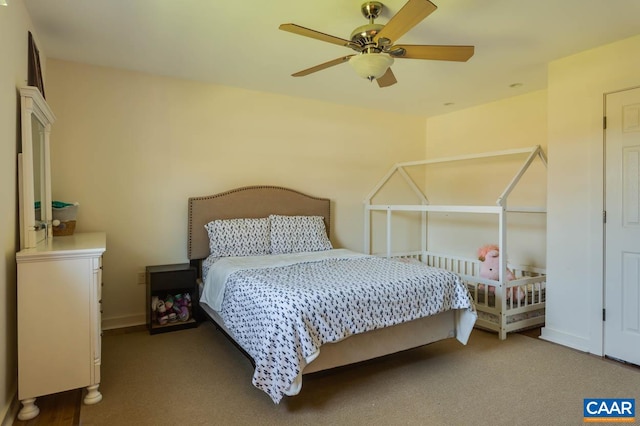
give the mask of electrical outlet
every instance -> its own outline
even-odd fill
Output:
[[[146,283],[146,273],[144,272],[139,272],[137,276],[137,284],[140,285],[145,285]]]

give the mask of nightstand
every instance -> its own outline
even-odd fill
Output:
[[[174,264],[170,265],[146,266],[146,276],[147,298],[146,302],[147,316],[147,324],[150,334],[154,334],[197,327],[196,314],[198,310],[197,269],[189,264]],[[162,300],[164,309],[158,307]]]

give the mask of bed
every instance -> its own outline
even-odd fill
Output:
[[[461,276],[473,297],[478,311],[477,327],[496,332],[502,341],[510,333],[544,325],[546,300],[546,272],[544,268],[516,262],[510,263],[502,253],[506,251],[509,229],[506,217],[513,215],[546,215],[546,208],[537,206],[513,207],[507,204],[509,196],[535,160],[539,159],[546,171],[547,160],[542,148],[538,145],[533,147],[394,164],[392,168],[376,185],[364,200],[364,253],[373,253],[391,259],[400,259],[407,262],[420,262],[427,265],[448,270]],[[506,157],[524,158],[522,164],[504,190],[497,198],[495,205],[432,205],[425,194],[409,175],[406,169],[418,166],[441,166],[449,163],[479,161],[487,164]],[[480,260],[446,253],[428,247],[429,215],[434,214],[483,215],[493,216],[496,220],[495,237],[500,249],[499,267],[501,271],[499,280],[491,280],[480,277]],[[417,231],[421,239],[419,250],[402,250],[392,249],[393,231],[392,218],[408,212],[419,213],[421,230]],[[398,176],[417,198],[417,204],[393,204],[373,203],[374,198],[391,180],[394,176]],[[385,215],[386,247],[384,251],[372,251],[372,242],[379,227],[372,226],[372,215],[375,211]],[[507,279],[507,269],[513,272],[515,279]],[[511,298],[510,294],[518,294],[524,296]],[[491,290],[485,294],[487,288]]]
[[[269,394],[274,403],[300,392],[304,375],[417,347],[452,337],[466,344],[477,317],[472,297],[459,276],[444,270],[333,248],[329,240],[331,220],[329,199],[313,197],[288,188],[272,186],[249,186],[209,196],[189,198],[188,217],[188,259],[201,270],[201,314],[213,322],[254,365],[253,385]],[[318,241],[291,225],[300,221],[306,225],[312,223]],[[262,236],[264,219],[268,222],[270,240],[266,254]],[[247,232],[258,232],[258,237],[246,238]],[[292,319],[283,319],[289,310],[295,314]],[[309,240],[321,244],[309,246]]]

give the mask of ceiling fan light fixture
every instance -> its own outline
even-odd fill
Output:
[[[357,53],[338,58],[292,74],[295,77],[305,76],[349,61],[358,75],[370,81],[376,80],[380,89],[398,83],[390,67],[396,59],[412,59],[465,62],[474,54],[474,46],[442,45],[394,45],[397,40],[438,8],[429,0],[407,0],[404,6],[398,10],[385,25],[373,23],[385,6],[380,1],[366,1],[361,7],[362,14],[370,23],[357,27],[351,34],[350,39],[337,37],[291,23],[281,24],[279,29],[306,37],[352,49]]]
[[[389,67],[393,64],[394,59],[387,54],[379,53],[363,53],[351,57],[349,62],[359,76],[367,79],[371,81],[384,75]]]

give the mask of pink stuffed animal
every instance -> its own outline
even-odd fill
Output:
[[[478,250],[478,258],[480,261],[480,277],[497,281],[499,280],[499,246],[491,244],[483,246]],[[506,294],[507,300],[511,299],[516,288],[517,288],[517,299],[521,301],[524,297],[524,293],[520,287],[513,287]],[[506,271],[506,281],[510,281],[515,279],[513,272],[507,268]],[[489,286],[489,294],[495,294],[495,286]],[[484,289],[484,285],[479,283],[478,288],[480,290]]]

